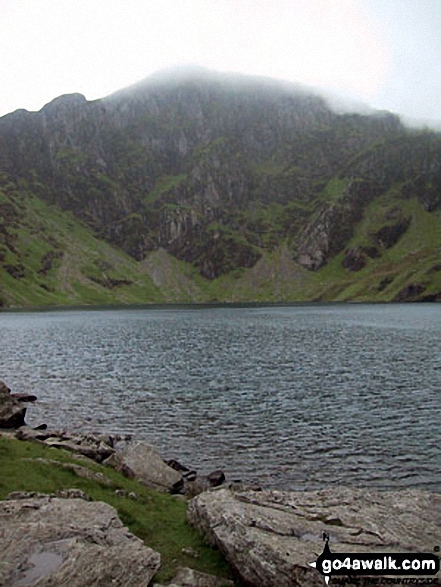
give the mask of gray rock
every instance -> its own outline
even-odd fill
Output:
[[[8,387],[0,380],[0,428],[17,428],[25,424],[24,417],[25,419],[26,410],[20,401],[12,396]]]
[[[178,568],[178,573],[172,581],[167,587],[234,587],[234,583],[229,580],[204,573],[185,567]],[[163,587],[159,584],[154,584],[153,587]]]
[[[87,457],[99,463],[101,463],[115,452],[113,448],[99,440],[95,437],[91,435],[82,435],[78,436],[73,436],[68,439],[64,440],[57,437],[49,437],[44,441],[46,445],[56,448],[67,450],[70,452],[77,453]]]
[[[115,449],[104,441],[111,440],[112,436],[98,436],[91,434],[78,434],[62,431],[43,429],[33,429],[23,424],[16,432],[16,437],[21,440],[34,441],[43,443],[51,447],[67,450],[78,455],[82,455],[99,463],[101,463],[115,453]]]
[[[183,484],[182,477],[180,473],[167,465],[154,447],[146,442],[139,441],[137,442],[129,443],[119,455],[123,464],[131,470],[139,481],[147,486],[164,491],[174,492],[177,485]]]
[[[50,497],[57,497],[66,499],[71,498],[82,499],[86,501],[94,501],[91,497],[83,491],[76,488],[69,489],[62,489],[58,490],[54,493],[48,494],[36,492],[22,492],[18,491],[10,493],[4,500],[15,500],[36,498],[40,498],[42,499]]]
[[[56,438],[55,433],[47,430],[48,429],[35,429],[25,425],[20,427],[16,432],[16,438],[20,440],[43,442],[50,438]]]
[[[97,435],[97,440],[112,448],[114,448],[116,443],[119,441],[120,437],[119,435],[113,435],[106,433],[102,433]]]
[[[323,579],[319,573],[309,566],[323,550],[322,532],[330,534],[330,544],[332,552],[355,553],[433,552],[433,548],[440,543],[441,513],[441,495],[415,490],[384,492],[339,488],[311,492],[251,491],[232,491],[224,488],[203,493],[189,503],[188,513],[189,521],[203,533],[210,544],[219,548],[233,567],[248,584],[257,587],[323,586]]]
[[[0,550],[2,557],[0,568],[0,585],[7,587],[26,585],[38,587],[54,587],[64,585],[71,587],[83,587],[87,585],[98,587],[147,587],[160,565],[160,555],[147,547],[124,527],[113,507],[101,502],[89,502],[82,499],[62,499],[45,496],[0,502]]]
[[[123,456],[118,452],[116,452],[102,462],[102,464],[111,467],[126,477],[130,479],[135,479],[136,475],[132,470],[125,462]]]

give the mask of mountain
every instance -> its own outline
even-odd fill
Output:
[[[391,300],[441,300],[441,134],[405,128],[398,117],[387,112],[345,113],[333,110],[325,99],[297,86],[265,79],[195,70],[181,74],[157,75],[101,100],[88,101],[80,94],[60,96],[35,113],[20,110],[0,118],[0,299],[3,306],[58,304],[216,301]]]

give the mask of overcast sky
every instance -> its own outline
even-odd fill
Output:
[[[52,99],[64,93],[81,92],[89,99],[102,97],[131,84],[161,69],[181,64],[196,64],[217,70],[262,75],[329,89],[370,105],[416,118],[441,120],[441,0],[0,0],[0,115],[22,108],[37,110]]]

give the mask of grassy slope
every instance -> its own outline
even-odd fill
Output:
[[[386,211],[394,206],[399,206],[405,217],[411,217],[411,223],[407,231],[394,246],[389,249],[380,247],[381,259],[368,259],[367,265],[359,272],[351,272],[344,269],[341,264],[345,254],[341,253],[332,259],[330,264],[312,276],[310,288],[306,290],[306,296],[315,289],[320,299],[342,301],[392,301],[401,289],[412,283],[421,283],[427,286],[425,294],[441,292],[441,271],[430,270],[439,262],[441,247],[441,214],[437,212],[426,212],[416,200],[397,200],[392,192],[384,195],[369,206],[362,222],[358,225],[348,248],[358,245],[372,244],[371,234],[378,229]],[[381,291],[377,288],[386,277],[392,282]]]
[[[186,516],[186,503],[178,498],[151,490],[136,482],[125,478],[110,468],[101,466],[85,459],[75,459],[67,452],[35,443],[0,437],[0,500],[13,491],[35,491],[45,493],[53,493],[60,489],[79,488],[97,501],[103,501],[115,507],[121,519],[133,533],[143,539],[146,544],[161,554],[161,568],[154,580],[159,581],[169,581],[175,574],[178,566],[185,566],[222,577],[230,577],[230,570],[219,552],[208,547],[204,544],[201,536],[188,524]],[[79,464],[88,469],[102,473],[111,481],[110,485],[80,477],[74,472],[52,463],[37,462],[38,457],[59,462]],[[115,494],[116,489],[136,493],[137,499]],[[200,554],[197,558],[185,553],[183,549],[192,549]]]
[[[32,194],[20,198],[14,193],[15,205],[19,205],[20,221],[8,227],[13,243],[12,249],[3,247],[4,257],[0,264],[0,299],[5,306],[92,305],[144,303],[191,303],[215,301],[230,302],[286,302],[319,300],[333,301],[391,301],[403,287],[414,282],[427,285],[425,294],[441,292],[441,271],[431,269],[437,264],[441,247],[441,212],[426,212],[415,199],[400,200],[398,191],[391,190],[369,205],[348,246],[372,244],[372,235],[381,225],[388,209],[398,205],[404,216],[413,218],[409,228],[396,245],[389,249],[380,248],[381,258],[368,260],[367,265],[359,272],[346,271],[341,264],[344,254],[340,253],[316,273],[307,271],[293,261],[287,245],[283,244],[271,251],[264,249],[262,259],[251,269],[237,269],[212,281],[202,278],[195,268],[161,251],[152,252],[145,261],[139,263],[119,249],[93,236],[92,232],[70,214],[48,205]],[[23,268],[21,276],[13,276],[6,266],[19,266]],[[380,291],[378,286],[386,277],[392,282]],[[48,254],[53,256],[49,269],[43,270]],[[7,200],[7,194],[0,192],[0,199]]]
[[[263,258],[250,271],[237,271],[222,277],[210,284],[211,297],[231,301],[274,301],[287,302],[320,300],[325,301],[391,302],[402,289],[409,284],[420,283],[427,287],[423,295],[441,293],[441,272],[436,266],[440,264],[441,240],[441,212],[426,212],[415,199],[403,200],[392,190],[370,204],[365,211],[364,218],[355,228],[354,235],[346,248],[376,244],[372,235],[385,223],[384,218],[388,210],[398,207],[404,217],[411,217],[410,227],[392,248],[388,249],[377,245],[382,257],[374,259],[367,258],[367,264],[362,270],[355,272],[346,270],[342,265],[344,251],[337,255],[316,273],[307,270],[293,262],[286,246],[282,246],[270,253],[264,253]],[[380,291],[379,286],[384,279],[390,279],[390,284]]]
[[[146,271],[142,270],[136,261],[118,249],[94,237],[91,232],[69,213],[63,212],[54,206],[49,206],[33,195],[22,200],[21,220],[19,226],[8,229],[14,239],[14,252],[7,251],[7,256],[0,268],[1,298],[6,306],[37,306],[50,305],[155,303],[165,302],[165,297]],[[24,267],[24,276],[16,278],[5,269],[5,263],[15,265],[20,262]],[[49,270],[44,271],[44,258],[49,252],[56,255]]]

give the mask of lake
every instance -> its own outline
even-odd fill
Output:
[[[202,473],[222,467],[230,480],[241,479],[286,489],[315,489],[337,484],[385,489],[419,487],[441,492],[441,306],[434,304],[388,305],[312,304],[277,307],[152,308],[0,313],[1,344],[0,377],[15,392],[36,393],[40,401],[28,409],[27,423],[35,425],[45,422],[51,427],[130,434],[156,444],[165,458],[174,458]]]

